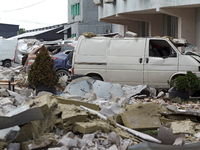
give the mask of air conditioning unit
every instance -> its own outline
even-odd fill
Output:
[[[96,5],[102,5],[102,1],[104,0],[93,0],[93,3]]]
[[[114,3],[115,0],[104,0],[104,3]]]

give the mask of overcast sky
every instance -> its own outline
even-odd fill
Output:
[[[67,15],[67,11],[68,5],[67,0],[0,0],[0,23],[4,23],[11,24],[19,25],[19,28],[24,28],[27,30],[43,27],[54,25],[58,24],[67,23],[68,20]]]

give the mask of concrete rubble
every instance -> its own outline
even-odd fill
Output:
[[[161,145],[165,148],[168,146],[174,146],[178,148],[180,146],[190,146],[195,148],[200,142],[200,110],[199,112],[200,105],[198,100],[185,102],[177,98],[173,99],[169,99],[166,91],[161,91],[157,93],[156,89],[143,85],[134,86],[115,84],[99,81],[88,77],[78,78],[67,85],[65,76],[59,81],[64,90],[58,89],[58,95],[53,95],[47,92],[40,92],[37,97],[34,90],[28,87],[27,80],[27,75],[13,72],[13,69],[0,68],[4,74],[0,73],[2,79],[8,79],[11,73],[15,73],[15,79],[18,79],[18,84],[14,86],[16,91],[8,90],[8,86],[0,86],[0,149],[17,150],[43,149],[54,150],[92,150],[96,149],[103,150],[115,150],[138,149],[137,145],[147,148],[150,145],[157,147],[156,143],[161,143],[158,147]],[[156,136],[151,133],[156,132]]]

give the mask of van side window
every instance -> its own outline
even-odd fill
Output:
[[[164,58],[171,57],[175,57],[177,56],[175,51],[174,50],[169,44],[167,41],[161,40],[150,40],[149,43],[149,56],[152,57],[160,57]]]

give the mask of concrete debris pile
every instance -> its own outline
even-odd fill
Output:
[[[200,146],[200,119],[199,102],[195,103],[191,101],[185,102],[177,98],[170,100],[166,93],[162,91],[157,95],[156,90],[145,85],[132,86],[116,84],[95,80],[91,78],[85,77],[74,80],[68,85],[65,84],[65,76],[60,82],[64,89],[59,95],[53,95],[47,92],[41,92],[35,97],[35,90],[22,86],[27,82],[25,76],[19,74],[21,84],[17,84],[14,91],[8,90],[8,86],[0,86],[0,149],[28,150],[33,149],[64,150],[92,150],[96,149],[103,150],[115,150],[138,149],[138,145],[144,149],[158,148],[160,145],[164,150],[171,146],[175,148],[191,148],[195,150]]]
[[[68,100],[61,97],[55,96],[50,96],[49,94],[45,94],[45,95],[32,99],[27,102],[25,102],[23,106],[17,108],[18,110],[15,109],[9,112],[15,116],[5,115],[0,117],[1,122],[0,127],[0,149],[7,147],[14,147],[15,150],[20,144],[20,149],[24,150],[41,148],[46,147],[50,149],[79,149],[95,149],[93,148],[102,149],[125,149],[132,144],[136,144],[141,142],[132,135],[113,124],[108,121],[107,122],[101,119],[96,115],[81,109],[80,106],[71,105],[67,104]],[[93,104],[88,105],[87,103],[79,102],[83,105],[88,106],[91,108],[99,108]],[[6,123],[6,126],[13,126],[14,127],[3,129],[5,126],[2,122]],[[26,113],[29,117],[24,117]],[[23,117],[23,122],[19,121]],[[31,111],[33,113],[28,113],[27,111]],[[35,118],[34,120],[30,120],[30,118]],[[11,117],[10,119],[7,117]]]
[[[76,99],[77,98],[82,101],[99,105],[101,114],[108,117],[113,117],[117,123],[121,124],[132,129],[141,130],[149,130],[158,129],[159,132],[159,126],[164,125],[168,130],[172,129],[174,134],[185,134],[184,141],[181,145],[197,142],[199,142],[199,137],[196,136],[200,134],[199,126],[200,112],[199,110],[200,106],[199,102],[195,103],[191,101],[185,102],[184,100],[183,102],[178,98],[173,99],[169,99],[168,94],[162,91],[156,95],[156,89],[150,88],[146,86],[142,85],[136,86],[130,86],[117,84],[113,84],[105,82],[94,80],[90,78],[85,77],[73,81],[67,86],[64,92],[61,96],[68,98],[72,97]],[[175,140],[174,141],[169,144],[174,144]]]

